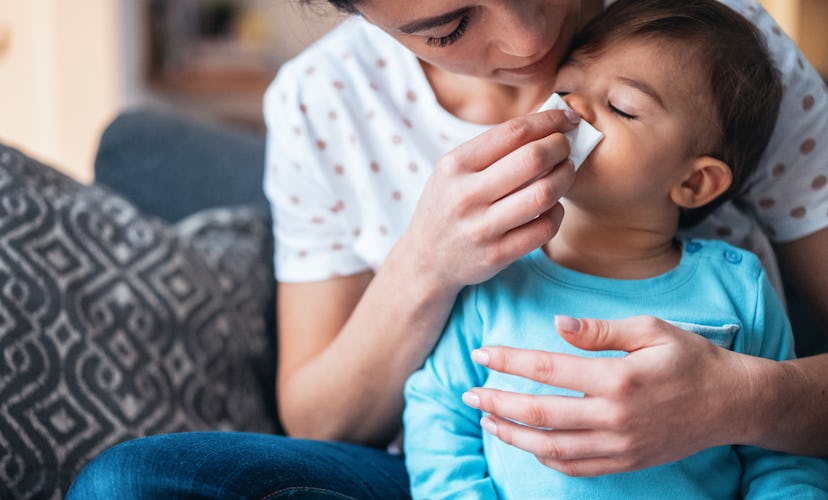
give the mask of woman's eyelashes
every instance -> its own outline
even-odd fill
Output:
[[[449,34],[441,37],[428,37],[426,43],[431,46],[442,48],[455,43],[463,36],[470,21],[470,14],[466,14],[461,17],[456,28]]]

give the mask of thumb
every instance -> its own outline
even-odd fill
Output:
[[[613,320],[591,319],[578,319],[566,316],[555,316],[555,325],[562,338],[577,348],[593,351],[610,350],[618,350],[630,352],[663,344],[676,334],[677,328],[667,322],[651,316],[642,316]]]

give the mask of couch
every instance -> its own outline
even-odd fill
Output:
[[[273,281],[271,219],[263,192],[264,140],[261,134],[144,110],[121,113],[103,133],[95,164],[96,184],[84,186],[0,142],[0,463],[0,499],[61,498],[76,474],[89,460],[108,447],[130,438],[167,432],[216,429],[281,433],[275,405],[275,285]],[[828,351],[828,341],[799,299],[789,296],[799,355]]]
[[[273,280],[271,218],[261,186],[265,143],[261,134],[144,110],[121,113],[103,133],[95,163],[96,183],[82,185],[0,141],[0,498],[61,498],[77,473],[89,460],[108,447],[134,437],[167,432],[218,429],[280,433],[275,404],[275,284]]]

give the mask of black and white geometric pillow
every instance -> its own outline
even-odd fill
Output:
[[[0,498],[61,498],[77,473],[92,458],[112,445],[130,438],[168,432],[214,429],[277,432],[274,404],[274,339],[270,338],[267,319],[273,303],[270,224],[267,215],[246,209],[218,209],[200,213],[172,227],[138,212],[130,203],[101,187],[82,185],[13,149],[0,145]]]

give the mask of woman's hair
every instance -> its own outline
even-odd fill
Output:
[[[678,42],[681,50],[696,57],[697,65],[703,72],[699,81],[707,83],[708,101],[715,109],[700,113],[701,117],[708,116],[714,121],[700,144],[710,148],[705,153],[717,158],[731,166],[733,183],[726,192],[706,206],[682,212],[680,222],[681,227],[691,226],[699,222],[715,208],[744,189],[747,180],[755,170],[775,126],[783,91],[780,76],[771,59],[763,36],[748,20],[716,0],[619,0],[587,25],[575,38],[573,50],[586,55],[597,54],[609,46],[631,39],[647,38],[665,42]]]
[[[339,11],[351,14],[357,14],[358,10],[356,9],[356,5],[360,0],[327,0],[330,4],[334,6]],[[300,0],[301,3],[305,4],[309,4],[316,3],[316,0]]]

